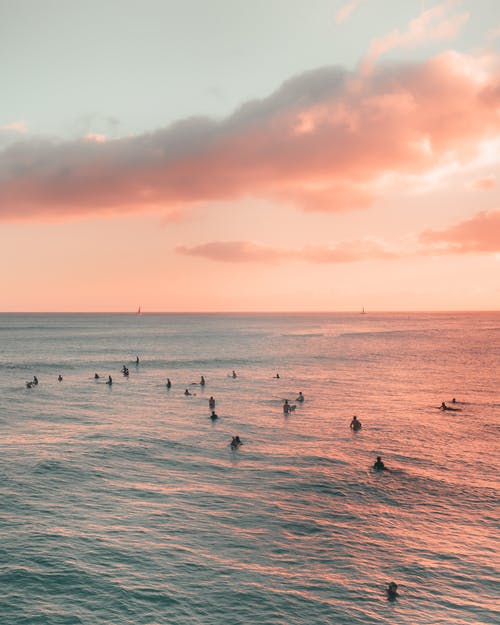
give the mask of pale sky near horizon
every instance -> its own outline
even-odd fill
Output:
[[[140,304],[144,311],[367,310],[500,310],[500,2],[496,0],[308,0],[208,0],[86,0],[0,0],[0,278],[0,311],[134,311]]]

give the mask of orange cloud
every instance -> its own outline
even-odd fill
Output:
[[[471,218],[453,226],[449,229],[437,231],[429,230],[421,234],[420,241],[427,246],[427,250],[436,253],[463,253],[486,252],[500,252],[500,210],[487,212],[483,211]]]
[[[192,247],[178,246],[175,251],[183,255],[196,256],[222,262],[259,263],[276,263],[283,260],[291,260],[315,263],[341,263],[377,259],[386,259],[397,256],[376,242],[368,240],[357,240],[359,241],[342,242],[332,247],[318,246],[308,246],[298,249],[275,248],[247,241],[222,241],[211,242]]]
[[[61,141],[28,137],[0,151],[0,219],[57,218],[112,212],[153,210],[174,215],[201,202],[233,201],[246,197],[266,198],[298,205],[307,210],[336,211],[365,207],[377,198],[380,180],[388,174],[421,175],[449,161],[450,155],[462,163],[473,160],[482,141],[500,136],[500,74],[497,66],[472,57],[449,52],[423,63],[378,68],[368,76],[330,67],[307,72],[288,81],[266,99],[246,103],[228,118],[218,121],[202,117],[186,119],[153,133],[101,142],[95,140]]]

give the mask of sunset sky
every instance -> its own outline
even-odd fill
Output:
[[[1,241],[0,311],[135,311],[245,311],[451,310],[499,310],[500,304],[500,2],[496,0],[351,0],[4,0],[0,4],[0,196]]]

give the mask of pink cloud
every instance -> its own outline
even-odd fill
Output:
[[[98,143],[102,143],[106,141],[107,139],[105,135],[101,134],[91,133],[87,133],[84,137],[85,140],[89,141],[93,141]]]
[[[472,185],[474,189],[488,190],[492,189],[496,187],[497,183],[496,177],[492,175],[488,176],[485,176],[474,181]]]
[[[246,241],[216,241],[190,247],[184,246],[177,246],[176,251],[183,255],[201,257],[220,262],[259,263],[277,263],[283,260],[292,260],[313,263],[339,263],[354,262],[366,260],[394,258],[396,254],[387,250],[379,243],[367,240],[360,240],[356,241],[343,242],[333,246],[309,246],[299,249],[276,248]]]
[[[279,250],[251,242],[245,241],[233,241],[217,242],[217,241],[198,245],[193,247],[179,246],[175,249],[177,253],[188,256],[196,256],[222,262],[243,262],[272,263],[276,262],[285,258],[289,254],[284,250]]]
[[[337,11],[336,16],[336,23],[339,24],[345,22],[362,2],[362,0],[353,0],[345,4]]]
[[[392,49],[413,47],[428,41],[450,39],[455,37],[469,18],[469,13],[464,13],[447,16],[449,9],[454,5],[450,1],[423,11],[420,15],[409,23],[407,30],[402,32],[397,29],[385,36],[372,42],[364,62],[365,68],[371,68],[379,57]]]
[[[25,133],[29,130],[25,121],[16,121],[11,123],[0,126],[0,131],[10,131],[18,133]]]
[[[435,253],[463,253],[486,252],[500,252],[500,210],[487,212],[483,211],[474,216],[447,229],[438,231],[430,230],[423,232],[420,237],[420,242],[427,246],[426,250]]]
[[[221,122],[202,117],[182,120],[166,128],[147,134],[101,142],[95,140],[61,141],[28,137],[0,151],[0,219],[63,218],[98,213],[152,210],[174,215],[205,201],[234,201],[246,197],[266,198],[299,206],[305,209],[331,212],[366,207],[378,197],[379,182],[386,174],[419,175],[435,169],[453,155],[458,162],[472,161],[482,141],[500,136],[500,74],[497,67],[470,56],[449,52],[423,63],[377,68],[370,76],[329,67],[307,72],[284,83],[278,90],[265,99],[249,102]]]

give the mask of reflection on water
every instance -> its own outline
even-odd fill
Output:
[[[495,593],[498,507],[499,360],[499,313],[462,314],[274,315],[0,315],[0,390],[2,531],[4,559],[2,614],[5,623],[120,623],[126,625],[162,623],[306,624],[341,623],[496,623]],[[290,415],[282,415],[284,398],[294,403],[300,390],[306,398]],[[437,407],[456,396],[461,412],[441,412]],[[374,473],[370,467],[379,454],[392,472]],[[386,584],[394,579],[399,585],[397,600],[387,601]],[[209,420],[208,397],[216,397],[218,421]],[[348,428],[354,413],[364,425],[357,433]],[[233,435],[240,435],[244,446],[232,451],[229,444]],[[27,390],[24,382],[37,374],[39,387]],[[119,373],[124,363],[131,369],[128,378]],[[205,376],[206,387],[189,385]],[[112,389],[103,383],[112,374]],[[182,395],[188,386],[195,396]]]

